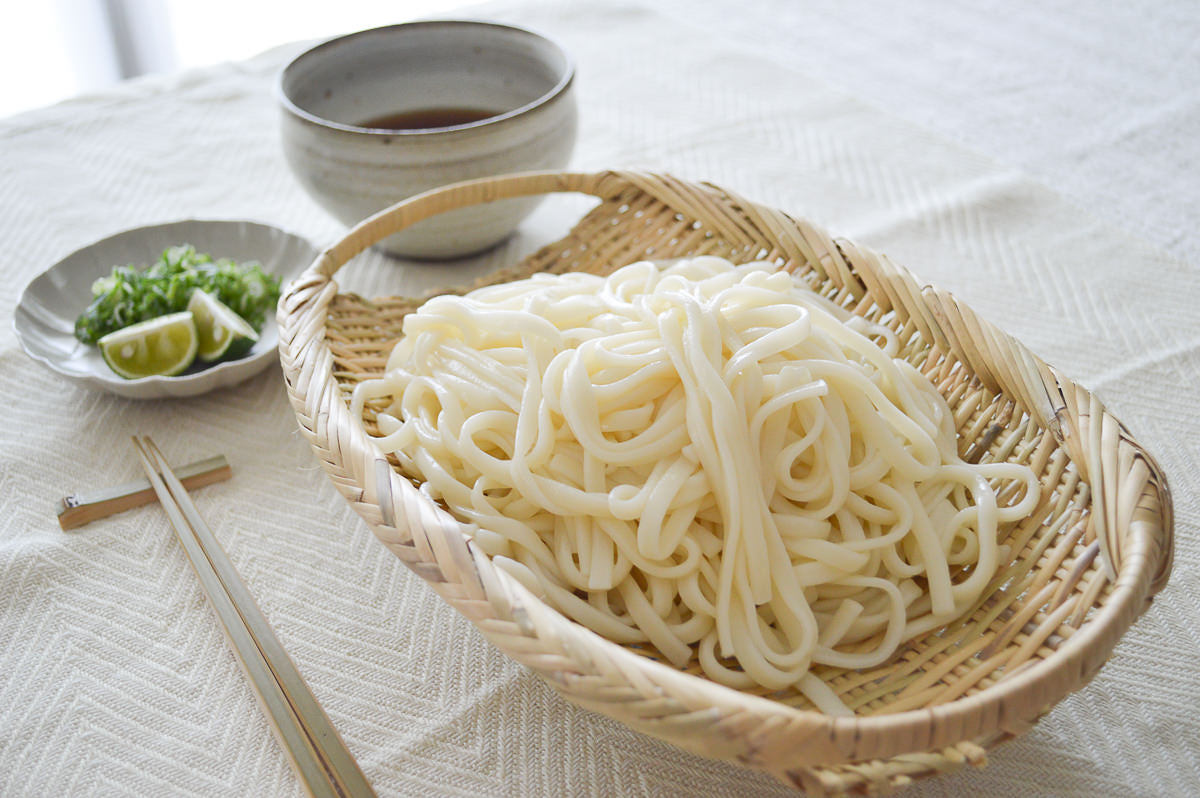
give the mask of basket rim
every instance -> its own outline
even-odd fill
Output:
[[[648,672],[656,685],[673,685],[706,699],[700,703],[743,709],[785,720],[784,728],[810,742],[827,739],[834,764],[892,756],[946,746],[983,735],[1025,731],[1030,707],[1037,717],[1089,680],[1108,658],[1117,642],[1165,583],[1171,566],[1173,517],[1169,489],[1154,459],[1128,434],[1124,439],[1149,467],[1157,500],[1147,517],[1131,519],[1119,569],[1104,602],[1050,656],[1025,664],[1001,681],[936,706],[865,716],[833,717],[812,709],[802,709],[731,688],[642,656],[573,621],[533,595],[500,568],[489,574],[510,595],[537,614],[550,613],[571,638],[597,646],[608,656]],[[337,291],[332,275],[353,256],[392,232],[450,208],[507,197],[559,192],[580,192],[610,199],[629,186],[646,191],[671,206],[670,195],[684,185],[726,195],[751,214],[778,213],[711,184],[693,184],[669,176],[642,172],[608,171],[521,173],[467,181],[436,189],[401,202],[361,223],[317,257],[279,302],[280,349],[289,395],[298,414],[311,412],[317,399],[326,399],[324,426],[338,429],[341,443],[364,446],[381,458],[338,394],[331,370],[332,356],[323,337],[327,303]],[[1092,395],[1046,364],[1024,346],[939,289],[919,287],[921,297],[937,294],[971,316],[984,333],[998,338],[1041,371],[1049,402],[1044,427],[1052,428],[1061,447],[1070,441],[1071,431],[1056,428],[1071,402],[1083,404],[1119,426]],[[387,496],[416,490],[389,466]],[[365,472],[358,481],[356,510],[372,499]],[[449,513],[423,497],[419,512],[445,516],[460,527]],[[477,559],[483,557],[464,534],[463,546]],[[899,277],[916,282],[912,274],[896,266]],[[383,539],[373,516],[367,523]],[[390,513],[386,510],[372,515],[383,521]],[[1095,516],[1097,495],[1088,500]],[[550,679],[559,692],[570,692]],[[871,251],[833,237],[861,251]],[[1089,463],[1079,463],[1083,475]]]

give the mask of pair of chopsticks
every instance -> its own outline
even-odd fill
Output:
[[[247,676],[276,736],[308,794],[317,798],[361,798],[375,795],[368,781],[286,652],[214,535],[200,516],[185,489],[150,437],[132,438],[150,482],[168,516],[214,610],[241,667]]]

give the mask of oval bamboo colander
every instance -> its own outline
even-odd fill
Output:
[[[366,220],[320,256],[291,287],[279,305],[280,353],[288,391],[302,430],[334,483],[383,543],[509,656],[534,670],[567,699],[692,752],[762,770],[812,794],[878,793],[966,764],[983,765],[986,749],[1027,731],[1052,705],[1093,678],[1123,634],[1167,581],[1172,559],[1172,510],[1167,484],[1157,464],[1093,396],[944,291],[925,285],[886,257],[720,188],[646,173],[529,173],[461,183],[411,198]],[[966,617],[905,644],[887,663],[865,672],[822,666],[814,670],[857,714],[836,719],[817,712],[795,692],[736,691],[704,679],[694,661],[685,671],[664,663],[653,650],[611,643],[545,605],[473,547],[457,519],[423,495],[369,440],[370,419],[351,418],[346,399],[358,380],[381,373],[406,315],[424,298],[387,297],[369,300],[340,292],[332,276],[351,258],[387,236],[438,213],[495,199],[579,191],[602,200],[567,236],[479,284],[522,278],[537,271],[605,273],[636,260],[714,253],[736,262],[769,259],[853,312],[890,325],[905,343],[900,354],[935,382],[954,412],[964,459],[1024,461],[1040,476],[1041,498],[1031,517],[1000,532],[1009,553],[980,603]]]

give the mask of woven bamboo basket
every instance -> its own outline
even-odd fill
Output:
[[[923,285],[886,257],[720,188],[653,174],[606,172],[519,174],[458,184],[407,200],[363,222],[318,258],[282,299],[279,310],[280,348],[286,383],[300,427],[336,486],[383,543],[510,657],[534,670],[569,700],[689,751],[765,771],[813,795],[886,793],[920,778],[987,761],[985,750],[1025,732],[1058,701],[1093,678],[1118,641],[1168,579],[1172,558],[1172,513],[1169,492],[1160,468],[1097,399],[942,290]],[[420,305],[422,298],[390,297],[369,300],[340,292],[332,276],[351,258],[382,238],[438,213],[501,198],[579,191],[602,201],[563,238],[481,284],[520,278],[541,270],[606,272],[636,260],[714,253],[736,262],[769,259],[853,312],[890,325],[906,343],[901,354],[934,382],[954,410],[964,459],[1024,461],[1040,476],[1041,498],[1033,515],[1001,532],[1010,554],[978,606],[967,617],[906,644],[886,664],[863,672],[822,666],[815,673],[855,711],[855,717],[835,718],[817,712],[798,694],[738,691],[705,680],[696,665],[676,670],[650,650],[611,643],[548,607],[475,549],[457,519],[425,497],[368,439],[368,420],[350,417],[347,398],[357,381],[381,372],[406,314]]]

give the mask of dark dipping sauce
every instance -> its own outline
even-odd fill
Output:
[[[503,112],[482,109],[453,107],[435,107],[408,111],[383,115],[358,123],[358,127],[389,130],[415,130],[448,127],[473,123],[498,115]]]

